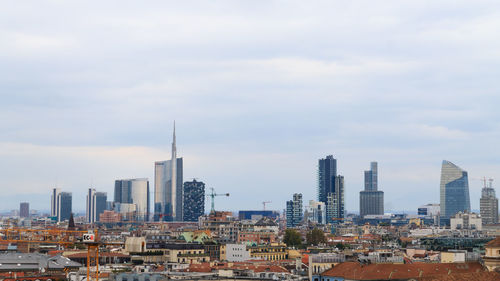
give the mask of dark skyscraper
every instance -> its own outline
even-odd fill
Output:
[[[330,155],[323,159],[319,159],[318,166],[318,201],[326,203],[326,223],[332,223],[335,218],[343,218],[345,213],[344,200],[344,195],[345,191],[344,184],[344,177],[340,175],[337,175],[337,160]]]
[[[459,212],[470,212],[470,202],[468,180],[468,173],[449,161],[443,160],[441,172],[440,193],[440,204],[442,221],[445,223],[453,216]]]
[[[298,226],[302,220],[303,218],[303,213],[302,194],[298,193],[294,193],[296,194],[293,194],[293,200],[287,201],[286,204],[286,224],[289,228]]]
[[[28,218],[30,216],[29,211],[29,203],[27,202],[23,202],[21,203],[20,204],[20,217],[23,218]]]
[[[370,169],[369,171],[365,171],[364,174],[365,190],[360,192],[360,216],[371,215],[384,215],[384,195],[383,191],[378,191],[378,167],[377,162],[371,162]]]
[[[69,220],[70,217],[72,212],[72,193],[68,192],[60,192],[58,195],[58,221],[60,222],[65,220]]]
[[[107,194],[104,192],[96,192],[96,190],[92,188],[89,188],[87,196],[87,201],[86,212],[87,222],[90,223],[94,223],[99,221],[100,214],[106,210],[106,206]]]
[[[198,221],[198,218],[204,214],[205,208],[205,183],[194,180],[189,182],[184,182],[183,199],[183,211],[184,221]]]

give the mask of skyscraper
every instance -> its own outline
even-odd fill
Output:
[[[480,212],[482,219],[482,224],[493,224],[498,223],[498,200],[496,197],[494,188],[492,186],[492,179],[490,179],[488,186],[485,179],[485,184],[482,190],[482,195],[480,199]]]
[[[30,216],[29,211],[29,203],[27,202],[21,202],[20,205],[20,217],[23,218],[28,218]]]
[[[447,223],[452,216],[459,212],[470,212],[470,202],[468,180],[468,173],[449,161],[443,160],[442,164],[440,186],[440,215],[443,219],[442,222]]]
[[[51,217],[57,217],[58,215],[58,196],[61,191],[59,188],[53,188],[51,196]]]
[[[157,221],[182,221],[183,217],[183,158],[177,158],[175,123],[174,125],[171,160],[155,162],[155,187],[154,220]]]
[[[295,193],[292,200],[286,202],[286,223],[289,228],[298,226],[302,220],[303,218],[302,194],[298,193]]]
[[[69,219],[72,211],[72,194],[68,192],[63,192],[58,188],[53,188],[51,196],[51,216],[56,218],[58,222],[60,222]]]
[[[370,170],[364,172],[364,177],[365,189],[360,192],[360,216],[371,215],[384,215],[384,195],[383,191],[378,191],[378,166],[377,162],[371,162],[370,166]]]
[[[147,178],[139,178],[137,179],[124,179],[115,181],[115,203],[134,204],[136,212],[135,216],[136,220],[141,221],[147,221],[149,218],[150,210],[149,187],[149,182]]]
[[[194,180],[192,181],[184,182],[184,186],[183,195],[184,196],[183,203],[183,221],[198,221],[198,218],[204,214],[205,208],[205,183]]]
[[[92,188],[89,188],[87,196],[86,213],[87,222],[90,223],[94,223],[99,221],[99,217],[101,213],[103,213],[105,209],[106,211],[106,206],[107,194],[104,192],[96,192],[96,190]]]
[[[61,192],[58,194],[57,205],[58,203],[57,210],[57,218],[58,222],[69,220],[70,217],[72,212],[72,193],[68,192]]]
[[[344,218],[345,209],[344,200],[344,195],[345,191],[344,184],[344,177],[340,175],[337,175],[337,161],[331,154],[325,158],[318,161],[318,201],[326,204],[326,223],[332,223],[337,218]]]

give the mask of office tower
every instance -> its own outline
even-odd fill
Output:
[[[482,224],[494,224],[498,223],[498,200],[496,197],[494,188],[492,186],[492,178],[489,181],[489,185],[488,187],[485,179],[483,190],[482,188],[482,195],[480,199],[480,213],[482,220]]]
[[[459,212],[470,212],[470,202],[468,180],[468,173],[449,161],[443,160],[442,164],[440,186],[440,215],[443,219],[442,222],[447,224],[450,218]]]
[[[51,196],[51,217],[57,217],[58,215],[58,196],[61,191],[59,188],[53,188]]]
[[[21,202],[20,205],[20,217],[23,218],[28,218],[30,216],[29,207],[29,203],[27,202]]]
[[[365,189],[360,192],[360,216],[362,217],[366,215],[384,215],[384,195],[383,191],[378,191],[378,166],[377,162],[371,162],[370,166],[370,170],[364,172],[364,177]]]
[[[155,162],[155,186],[154,221],[182,221],[183,217],[182,213],[183,211],[183,158],[177,158],[175,127],[175,122],[174,127],[171,159],[166,161],[159,161]]]
[[[87,222],[90,223],[94,223],[99,221],[99,218],[100,214],[106,210],[106,206],[107,194],[103,192],[96,192],[96,190],[92,188],[89,188],[87,196],[86,213]]]
[[[205,183],[194,180],[189,182],[184,182],[184,186],[183,195],[184,196],[183,205],[184,210],[183,211],[184,221],[198,221],[198,218],[204,214],[205,208]]]
[[[326,204],[326,223],[331,223],[339,219],[344,218],[345,211],[344,196],[345,191],[344,182],[344,177],[340,175],[337,175],[337,160],[330,155],[323,159],[319,159],[318,166],[318,201]]]
[[[115,203],[132,204],[136,205],[135,212],[135,219],[139,221],[148,221],[150,212],[149,187],[149,182],[147,178],[139,178],[137,179],[124,179],[115,181]]]
[[[295,227],[299,225],[302,220],[303,216],[302,198],[302,194],[298,193],[300,194],[295,193],[294,195],[293,193],[293,200],[287,201],[286,204],[286,213],[287,227]]]
[[[72,193],[68,192],[61,192],[58,194],[57,201],[57,205],[58,203],[57,210],[57,218],[58,222],[69,220],[70,217],[72,212]]]

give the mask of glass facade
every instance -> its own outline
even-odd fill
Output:
[[[139,221],[146,221],[149,219],[150,209],[149,186],[149,182],[147,178],[141,178],[137,179],[131,179],[115,180],[115,203],[132,204],[136,205],[136,210],[135,219]]]
[[[302,194],[298,193],[294,193],[296,194],[293,194],[293,200],[287,201],[286,206],[286,218],[287,222],[286,223],[287,227],[295,227],[299,225],[303,218],[303,213]]]
[[[470,212],[470,202],[468,180],[468,173],[449,161],[444,160],[442,163],[440,187],[440,199],[441,217],[448,219],[459,212]]]
[[[378,166],[377,162],[370,162],[370,171],[364,171],[364,176],[365,190],[360,192],[360,216],[371,215],[384,215],[384,195],[383,191],[378,191]]]
[[[181,221],[183,217],[182,215],[183,209],[183,158],[177,158],[175,167],[172,167],[172,160],[160,161],[155,162],[155,190],[154,221]],[[175,177],[171,176],[175,173]]]
[[[318,161],[318,201],[326,204],[326,222],[331,224],[334,220],[334,218],[344,218],[344,177],[340,175],[337,175],[337,160],[332,155],[328,155],[327,157]]]
[[[66,192],[60,192],[58,195],[58,220],[59,222],[67,220],[70,218],[72,210],[72,193]]]
[[[183,193],[184,199],[183,205],[184,209],[183,211],[184,221],[194,221],[194,222],[198,221],[198,218],[204,214],[205,208],[205,183],[194,180],[189,182],[184,182],[184,189]]]

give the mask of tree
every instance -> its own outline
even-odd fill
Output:
[[[314,228],[312,231],[308,232],[306,236],[307,244],[310,245],[317,245],[321,243],[325,243],[326,241],[326,239],[323,231],[317,228]]]
[[[301,245],[302,243],[302,239],[300,234],[297,230],[291,229],[286,229],[284,238],[284,242],[287,246],[292,247],[296,247]]]

